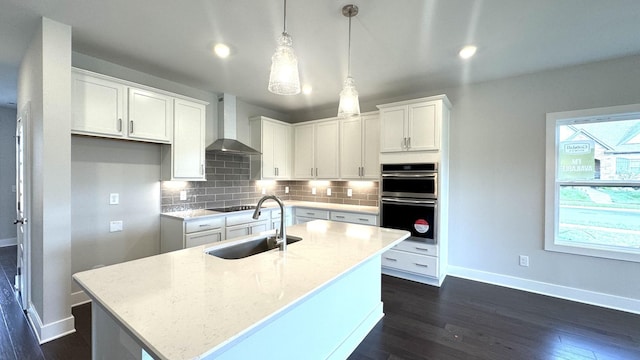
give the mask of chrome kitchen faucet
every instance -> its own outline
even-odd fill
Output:
[[[278,233],[276,229],[276,246],[279,246],[279,251],[286,251],[287,243],[284,223],[286,218],[285,213],[284,205],[281,199],[274,195],[266,195],[259,200],[256,206],[256,208],[253,214],[253,219],[258,219],[260,215],[260,209],[264,201],[271,199],[277,202],[279,206],[281,211],[280,228],[280,233]]]

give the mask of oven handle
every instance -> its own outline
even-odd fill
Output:
[[[384,203],[385,202],[390,202],[408,204],[431,205],[436,205],[436,201],[432,200],[415,200],[409,199],[389,198],[383,198],[380,200]]]
[[[411,174],[401,173],[390,173],[384,174],[380,175],[384,178],[436,178],[437,174],[438,173],[432,173]]]

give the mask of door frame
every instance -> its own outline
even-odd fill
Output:
[[[31,301],[31,247],[30,228],[31,172],[30,127],[30,101],[21,110],[16,120],[16,220],[23,220],[23,224],[16,223],[17,227],[16,236],[17,248],[16,255],[17,273],[14,286],[19,296],[20,303],[24,311],[27,310]],[[20,189],[20,181],[22,177],[22,189]],[[22,192],[22,202],[19,201]],[[18,207],[19,202],[23,207]],[[22,162],[19,160],[22,155]]]

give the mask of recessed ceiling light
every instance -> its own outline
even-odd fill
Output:
[[[477,49],[477,47],[472,45],[467,45],[460,50],[459,55],[462,59],[467,59],[471,57],[476,53]]]
[[[312,93],[312,86],[307,84],[308,85],[304,85],[302,89],[303,94],[308,95]]]
[[[227,58],[230,54],[230,49],[228,45],[221,43],[219,43],[214,46],[214,51],[216,55],[220,58]]]

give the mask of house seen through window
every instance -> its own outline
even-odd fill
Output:
[[[640,261],[640,112],[633,112],[602,114],[606,109],[595,109],[593,116],[584,111],[547,114],[547,147],[546,226],[545,249],[594,256],[633,261]],[[618,108],[608,108],[612,112]]]

